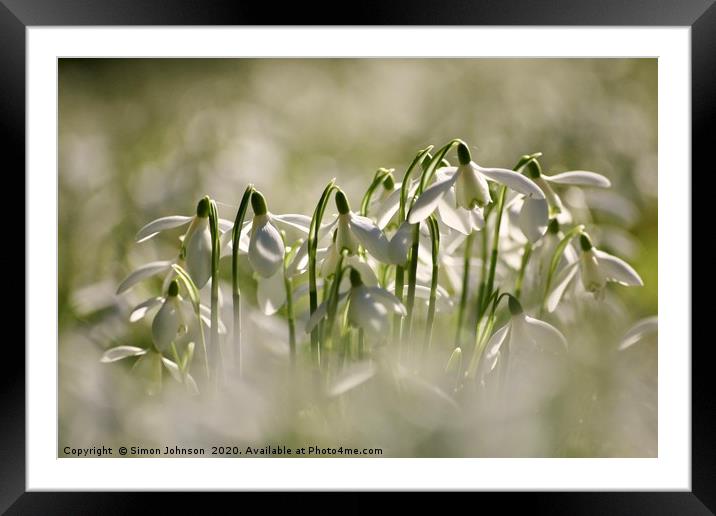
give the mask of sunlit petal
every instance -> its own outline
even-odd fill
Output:
[[[457,179],[457,172],[438,179],[420,195],[412,207],[408,216],[408,221],[412,224],[422,221],[435,211],[441,198],[446,194],[455,183]]]
[[[606,188],[611,186],[611,183],[609,179],[602,175],[594,172],[579,170],[581,171],[569,171],[557,174],[551,176],[543,175],[544,179],[551,182],[564,185],[585,186],[589,186]]]
[[[276,313],[286,301],[286,291],[284,281],[283,272],[280,268],[274,275],[268,278],[258,277],[257,295],[258,305],[264,314],[269,315]]]
[[[541,189],[531,180],[525,176],[517,172],[511,170],[498,168],[483,168],[478,166],[478,170],[487,178],[507,186],[516,192],[539,199],[544,199],[545,196]]]
[[[139,230],[135,238],[137,242],[142,242],[151,238],[160,232],[169,229],[180,227],[189,223],[194,218],[190,216],[167,216],[155,220],[147,224]]]
[[[117,290],[117,294],[121,294],[139,282],[162,272],[168,271],[171,267],[173,261],[156,261],[143,265],[131,273],[122,281]]]

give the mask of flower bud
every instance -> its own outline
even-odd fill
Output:
[[[196,213],[197,213],[197,217],[202,218],[206,218],[209,216],[210,202],[209,197],[204,197],[198,202]]]
[[[343,191],[342,190],[338,190],[335,195],[335,200],[338,211],[342,215],[350,213],[350,206],[348,201]]]
[[[392,174],[388,173],[384,179],[383,181],[383,185],[386,190],[391,191],[395,188],[395,182]]]
[[[533,179],[538,179],[541,175],[541,168],[538,161],[535,159],[531,159],[526,165],[527,176]]]
[[[586,252],[591,250],[593,246],[589,237],[586,233],[582,233],[580,236],[580,244],[582,251]]]
[[[458,145],[457,151],[459,163],[461,165],[467,165],[472,161],[470,152],[468,146],[464,142],[460,142]]]
[[[176,279],[172,280],[168,288],[167,295],[167,297],[175,297],[178,295],[179,289],[178,283]]]
[[[254,191],[251,196],[251,204],[255,215],[258,216],[265,215],[267,212],[267,205],[264,196],[258,191]]]
[[[363,283],[360,273],[354,268],[351,268],[350,273],[350,278],[351,286],[354,288],[361,286]]]
[[[523,313],[523,309],[519,301],[512,295],[508,295],[508,305],[511,315],[515,316]]]
[[[553,218],[549,221],[548,228],[548,232],[551,234],[556,234],[559,232],[560,228],[559,222],[558,222],[557,218]]]

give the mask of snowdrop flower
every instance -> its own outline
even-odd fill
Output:
[[[483,373],[486,374],[494,370],[501,358],[520,351],[561,352],[567,349],[567,342],[563,334],[556,328],[548,323],[525,314],[521,305],[517,299],[509,294],[508,303],[510,314],[510,320],[492,335],[485,348]]]
[[[348,321],[352,326],[364,330],[367,334],[377,338],[383,337],[387,334],[393,314],[405,316],[407,312],[405,307],[397,297],[381,287],[364,285],[359,270],[351,268],[349,277],[351,286],[349,291],[340,295],[339,301],[348,301],[348,311],[347,315]],[[308,334],[327,314],[327,303],[325,302],[320,305],[307,322],[305,330]]]
[[[596,299],[603,299],[607,282],[614,282],[626,286],[643,286],[643,282],[639,275],[629,264],[617,257],[600,250],[593,246],[589,236],[583,232],[580,236],[580,243],[581,253],[579,259],[565,267],[559,275],[552,290],[547,299],[547,309],[551,312],[555,309],[567,288],[579,270],[582,284],[585,290],[593,294]]]
[[[285,245],[278,226],[294,235],[307,235],[310,225],[310,218],[297,214],[277,215],[268,211],[265,197],[258,191],[254,191],[251,196],[251,203],[254,215],[250,225],[250,234],[247,252],[250,265],[257,275],[257,293],[258,301],[262,311],[266,314],[273,314],[282,306],[286,299],[285,289],[282,266],[286,251]]]
[[[390,251],[390,244],[384,233],[371,219],[359,215],[351,211],[349,203],[343,191],[338,190],[335,195],[336,206],[339,213],[335,221],[329,225],[327,229],[332,228],[335,224],[336,228],[334,236],[334,241],[328,249],[327,260],[335,260],[346,249],[348,256],[354,256],[358,254],[360,245],[378,261],[387,264],[394,263]],[[325,267],[325,272],[331,273],[332,269]]]
[[[211,233],[209,225],[209,215],[210,201],[208,197],[203,197],[197,205],[196,216],[168,216],[157,219],[149,223],[140,229],[136,236],[136,241],[140,243],[148,240],[165,230],[181,227],[189,224],[187,231],[181,239],[182,242],[178,259],[172,261],[156,262],[146,265],[129,275],[122,283],[118,290],[119,294],[141,280],[163,271],[170,269],[172,264],[184,260],[187,271],[198,288],[203,288],[209,280],[211,275],[211,255],[212,249]],[[220,218],[218,222],[224,239],[227,233],[231,234],[232,222]]]
[[[529,198],[525,198],[517,223],[524,235],[534,244],[545,233],[548,217],[560,216],[560,222],[566,223],[571,221],[571,217],[566,211],[560,198],[552,188],[551,184],[564,185],[576,187],[594,187],[607,188],[611,186],[610,181],[603,175],[588,171],[569,171],[550,176],[543,174],[539,162],[533,158],[525,167],[526,173],[543,192],[545,196],[544,200]]]
[[[484,225],[484,218],[481,210],[492,202],[489,186],[487,180],[498,182],[525,196],[544,200],[544,193],[535,183],[521,174],[511,170],[498,168],[483,168],[472,161],[469,149],[463,142],[458,147],[459,166],[439,169],[436,173],[436,181],[420,195],[411,209],[407,219],[411,223],[416,223],[425,219],[437,209],[443,221],[449,226],[466,234]]]
[[[173,280],[170,284],[167,292],[167,296],[164,300],[161,307],[155,316],[152,325],[152,335],[155,346],[161,352],[168,350],[171,343],[175,341],[177,337],[187,332],[188,326],[178,295],[179,290],[177,281]]]
[[[371,204],[375,204],[375,213],[374,217],[376,224],[380,229],[384,229],[389,223],[398,211],[400,203],[401,189],[403,183],[396,183],[393,177],[392,173],[388,173],[382,183],[381,193],[379,197],[371,199]],[[414,189],[417,183],[410,186]]]

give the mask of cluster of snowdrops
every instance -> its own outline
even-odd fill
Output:
[[[357,363],[390,363],[387,367],[406,367],[419,374],[422,367],[438,368],[451,378],[451,389],[487,385],[495,378],[509,378],[511,360],[523,350],[559,356],[570,349],[553,314],[560,303],[590,295],[600,303],[608,281],[628,286],[643,285],[639,274],[623,260],[600,249],[559,196],[563,188],[609,188],[610,181],[598,173],[578,170],[549,175],[542,173],[541,153],[521,156],[512,169],[482,167],[473,161],[468,145],[457,138],[436,150],[431,146],[419,152],[401,176],[392,169],[378,169],[359,204],[352,204],[334,179],[324,188],[312,215],[273,213],[268,199],[253,185],[248,185],[231,221],[218,216],[221,204],[207,196],[200,200],[193,215],[163,217],[147,224],[137,233],[137,242],[144,242],[162,233],[179,232],[176,256],[139,267],[119,285],[118,295],[147,279],[162,276],[161,292],[132,309],[131,322],[151,317],[152,347],[120,346],[105,351],[102,362],[133,358],[133,370],[146,383],[148,392],[157,393],[167,373],[193,393],[220,389],[228,375],[243,375],[242,352],[257,343],[242,339],[242,303],[248,302],[240,287],[248,271],[240,266],[241,255],[247,256],[256,295],[247,300],[265,314],[285,319],[288,368],[314,370],[319,378]],[[231,301],[221,295],[219,271],[222,258],[231,260]],[[231,302],[232,322],[222,321],[222,307]],[[428,353],[432,346],[446,349],[442,356]],[[446,357],[442,364],[424,364],[436,356]],[[433,336],[437,318],[442,327],[439,339]]]

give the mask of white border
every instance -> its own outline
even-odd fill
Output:
[[[27,29],[27,300],[27,490],[200,489],[428,489],[690,490],[690,248],[690,28],[682,28],[370,28],[44,28]],[[659,448],[658,459],[179,459],[57,459],[56,353],[57,317],[56,297],[48,294],[47,285],[57,284],[56,269],[46,267],[47,258],[56,255],[57,234],[47,232],[48,222],[57,228],[57,110],[57,58],[68,56],[227,56],[325,56],[328,49],[331,56],[598,57],[659,57],[659,211],[670,215],[659,219],[659,410],[658,414]]]

